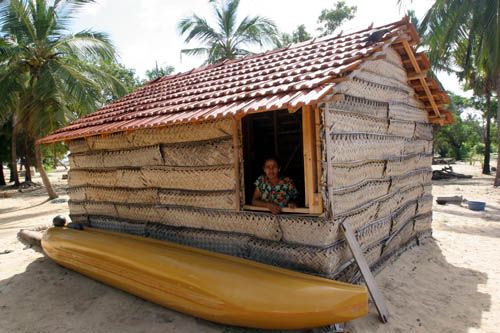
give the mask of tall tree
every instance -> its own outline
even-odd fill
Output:
[[[288,33],[282,33],[277,35],[274,43],[277,48],[279,48],[284,47],[293,43],[297,43],[304,42],[314,37],[306,30],[306,28],[304,24],[300,25],[293,31],[291,35]]]
[[[262,46],[266,44],[272,44],[277,33],[276,25],[270,20],[261,16],[247,16],[238,22],[238,12],[239,0],[212,0],[211,2],[214,17],[217,23],[215,27],[210,26],[206,19],[195,14],[191,16],[184,18],[178,23],[178,28],[181,34],[185,36],[185,42],[188,43],[194,39],[203,44],[200,47],[181,50],[181,54],[200,56],[206,57],[206,63],[214,63],[226,59],[232,59],[252,53],[246,47],[257,45]]]
[[[74,15],[85,5],[93,0],[61,0],[50,2],[43,0],[11,0],[0,2],[0,63],[4,66],[0,67],[0,99],[9,101],[8,108],[1,108],[0,111],[13,113],[18,120],[14,124],[21,125],[33,142],[58,127],[66,123],[68,115],[77,110],[81,114],[93,111],[99,104],[100,97],[104,88],[116,91],[123,90],[121,83],[114,77],[100,70],[96,63],[114,60],[114,49],[106,34],[87,30],[72,35],[69,31]],[[43,158],[40,147],[35,145],[35,164],[51,199],[57,196],[43,167]],[[14,134],[11,141],[15,141]]]
[[[434,63],[452,62],[457,54],[463,54],[461,62],[464,66],[465,78],[467,73],[479,69],[485,71],[485,77],[492,79],[492,89],[496,90],[497,96],[500,96],[500,3],[496,0],[478,0],[474,1],[464,0],[436,0],[422,22],[422,30],[426,32],[429,37],[427,41],[430,48],[430,60]],[[498,166],[494,183],[495,186],[500,186],[500,168]],[[500,121],[500,103],[497,109],[497,121]],[[457,52],[461,48],[466,52]],[[500,166],[500,155],[497,165]]]
[[[318,24],[320,24],[319,30],[322,36],[333,34],[337,28],[347,21],[353,19],[357,11],[357,6],[348,6],[345,1],[339,1],[334,4],[334,8],[330,9],[323,9],[318,19]]]
[[[159,66],[157,62],[156,61],[155,67],[149,70],[146,70],[145,74],[147,78],[148,82],[149,81],[165,76],[172,74],[175,70],[176,69],[172,66],[167,65],[163,67]]]

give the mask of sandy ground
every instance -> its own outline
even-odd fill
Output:
[[[390,314],[389,324],[379,324],[375,308],[370,304],[370,315],[349,323],[348,332],[500,332],[500,324],[500,190],[492,187],[493,177],[480,175],[478,166],[454,165],[454,171],[474,175],[473,179],[434,182],[433,192],[435,196],[463,195],[465,199],[487,201],[486,212],[472,212],[463,205],[434,206],[434,237],[422,245],[409,250],[379,273],[376,279],[386,300]],[[0,332],[249,332],[257,331],[220,326],[166,309],[97,282],[59,266],[44,256],[41,252],[18,241],[16,235],[20,228],[32,228],[50,224],[53,216],[68,213],[67,202],[47,202],[43,188],[23,194],[13,190],[0,190]],[[65,191],[66,182],[62,180],[63,169],[49,174],[62,198],[68,200]]]

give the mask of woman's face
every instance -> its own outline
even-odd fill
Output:
[[[264,165],[264,172],[269,179],[274,179],[278,177],[279,175],[279,167],[276,161],[271,159],[269,160],[267,160]]]

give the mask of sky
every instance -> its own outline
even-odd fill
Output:
[[[156,62],[160,66],[172,65],[178,71],[183,72],[202,65],[204,59],[187,56],[180,56],[180,49],[199,46],[194,42],[185,44],[176,27],[181,18],[195,14],[210,19],[212,12],[208,0],[98,0],[93,4],[84,7],[73,24],[74,32],[89,29],[108,33],[118,52],[119,61],[129,68],[133,68],[139,77],[144,78],[145,71],[155,67]],[[273,20],[281,31],[291,33],[299,24],[304,24],[310,33],[317,34],[317,19],[322,9],[333,7],[335,0],[309,0],[305,1],[289,0],[241,0],[239,9],[240,17],[248,15],[261,15]],[[396,0],[346,0],[347,4],[351,6],[356,5],[358,10],[354,19],[344,24],[340,29],[347,33],[366,28],[372,23],[377,26],[400,20],[408,8],[415,10],[417,17],[422,17],[432,4],[434,0],[403,1],[403,6],[399,7]],[[461,90],[457,78],[438,72],[438,77],[446,89],[461,95],[469,95]]]

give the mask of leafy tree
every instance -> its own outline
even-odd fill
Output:
[[[114,100],[118,99],[125,94],[130,93],[141,85],[141,82],[138,77],[136,77],[134,69],[127,68],[122,64],[118,62],[114,61],[107,60],[99,64],[99,68],[104,72],[113,77],[120,82],[123,87],[123,90],[110,89],[110,87],[104,87],[104,91],[102,93],[102,98],[100,102],[102,104],[107,104]]]
[[[172,74],[175,70],[176,69],[172,66],[166,65],[168,66],[163,67],[159,67],[157,62],[156,65],[153,69],[147,70],[146,70],[145,74],[147,78],[147,81],[151,81],[158,78],[166,76]]]
[[[275,23],[268,19],[260,16],[247,16],[238,22],[237,15],[240,0],[212,0],[211,2],[213,13],[217,23],[215,27],[210,26],[206,19],[194,14],[181,20],[178,24],[178,28],[181,34],[185,36],[185,42],[188,43],[194,39],[202,43],[201,47],[180,50],[182,54],[193,55],[206,57],[206,63],[214,63],[226,59],[232,59],[252,53],[246,47],[254,45],[258,45],[262,46],[267,43],[271,44],[276,39],[277,29]]]
[[[296,30],[292,33],[292,42],[295,43],[303,42],[308,40],[312,38],[312,35],[307,32],[305,25],[301,24],[303,25],[299,25]]]
[[[30,138],[30,142],[34,142],[56,128],[66,123],[68,115],[77,110],[81,114],[91,112],[99,105],[102,91],[109,89],[117,92],[123,91],[123,87],[117,79],[100,69],[95,63],[114,60],[114,49],[106,34],[87,30],[73,34],[69,33],[72,18],[80,8],[93,0],[62,0],[49,3],[44,0],[12,0],[0,2],[0,80],[0,99],[6,102],[0,107],[0,113],[11,114],[13,121],[12,142],[13,158],[15,151],[15,140],[18,128],[22,128]],[[35,144],[35,161],[50,198],[57,197],[43,168],[43,158],[40,146]]]
[[[276,47],[279,48],[284,47],[293,43],[298,43],[303,42],[309,40],[314,37],[308,32],[307,31],[305,25],[302,24],[297,27],[295,31],[293,31],[291,35],[287,33],[282,33],[278,35],[274,43],[275,43]]]
[[[484,72],[483,78],[492,83],[492,90],[496,90],[498,96],[500,96],[500,5],[498,1],[490,0],[478,0],[474,1],[460,0],[436,0],[422,22],[422,30],[430,37],[426,40],[430,48],[430,60],[434,63],[444,63],[450,65],[455,61],[463,66],[465,78],[469,77],[469,73],[479,70]],[[500,187],[500,168],[497,169],[494,185]],[[500,115],[500,103],[497,109],[497,114]],[[456,56],[460,57],[457,62]]]
[[[322,36],[333,34],[335,30],[339,27],[345,22],[350,20],[354,18],[357,11],[357,6],[348,6],[345,1],[339,1],[334,4],[334,8],[330,9],[323,9],[318,19],[318,24],[320,24],[319,30]]]
[[[469,116],[464,121],[461,116],[465,109],[473,106],[472,101],[466,98],[452,94],[450,94],[452,102],[450,107],[455,117],[455,122],[450,125],[438,128],[438,129],[434,136],[434,151],[442,156],[452,157],[458,160],[464,160],[470,157],[476,152],[475,150],[478,144],[481,140],[481,128],[479,123],[474,119]]]

